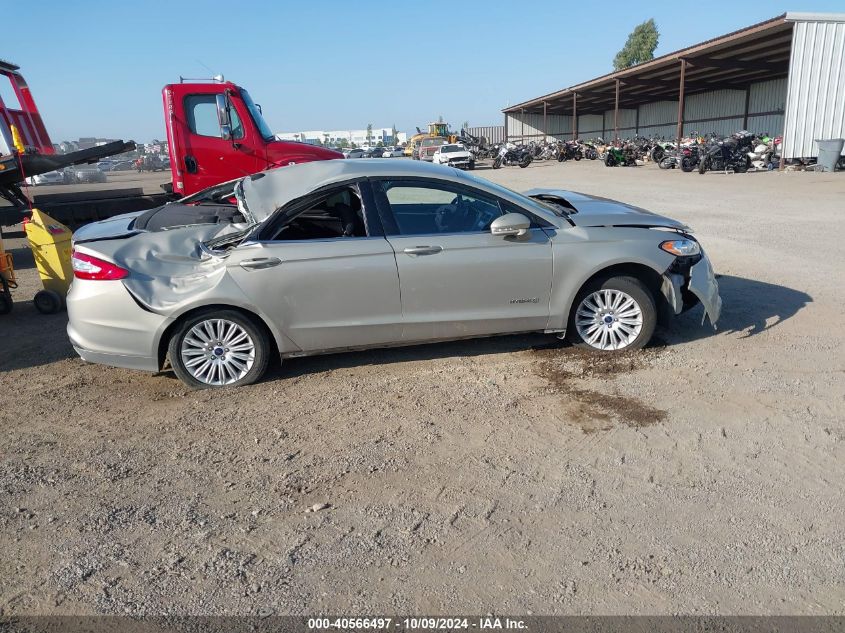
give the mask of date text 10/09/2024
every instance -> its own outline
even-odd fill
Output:
[[[525,622],[519,619],[488,617],[469,618],[465,617],[423,617],[401,618],[377,617],[337,617],[335,618],[309,618],[307,625],[309,630],[351,630],[355,629],[366,630],[372,630],[398,628],[408,630],[443,630],[468,629],[491,630],[518,630],[527,628]]]

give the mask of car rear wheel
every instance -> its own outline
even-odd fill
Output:
[[[575,346],[598,351],[610,352],[641,348],[649,342],[653,335],[657,319],[655,302],[650,290],[638,279],[626,275],[595,280],[583,288],[576,298],[570,318],[567,336]]]
[[[230,387],[252,384],[261,378],[267,368],[271,346],[269,337],[265,330],[242,313],[232,310],[215,310],[194,315],[180,324],[169,341],[168,351],[171,364],[176,374],[184,383],[193,388]]]

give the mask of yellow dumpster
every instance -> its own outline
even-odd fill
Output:
[[[56,313],[63,308],[67,292],[73,277],[71,262],[71,230],[38,209],[32,209],[32,219],[25,224],[25,230],[44,289],[35,294],[34,302],[37,309],[44,314]]]

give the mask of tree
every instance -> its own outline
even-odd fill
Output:
[[[616,55],[613,61],[614,70],[619,70],[654,59],[653,53],[658,44],[659,33],[653,18],[638,25],[630,34],[624,46]]]
[[[373,137],[372,131],[373,127],[372,123],[368,123],[366,130],[366,134],[367,144],[370,145]]]
[[[394,123],[392,127],[391,135],[392,137],[392,144],[397,145],[399,141],[398,140],[398,133]]]

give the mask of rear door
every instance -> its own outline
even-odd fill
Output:
[[[504,202],[484,192],[445,180],[429,179],[379,180],[374,185],[387,237],[395,252],[400,281],[404,330],[402,338],[408,341],[456,338],[478,335],[546,329],[549,316],[549,302],[552,273],[552,251],[549,238],[538,223],[523,238],[494,236],[489,231],[492,220],[503,214]]]
[[[385,238],[366,183],[325,191],[324,199],[307,201],[308,210],[277,235],[268,234],[266,239],[236,249],[227,265],[227,270],[252,303],[303,351],[309,351],[372,346],[400,340],[402,319],[399,282],[393,250]],[[331,201],[346,196],[349,191],[344,209],[357,215],[360,220],[334,220],[344,215]],[[332,227],[336,224],[336,233],[343,233],[344,225],[353,227],[345,235],[332,236]],[[309,237],[308,230],[314,231],[318,226],[320,237]],[[362,198],[367,201],[361,209]]]

